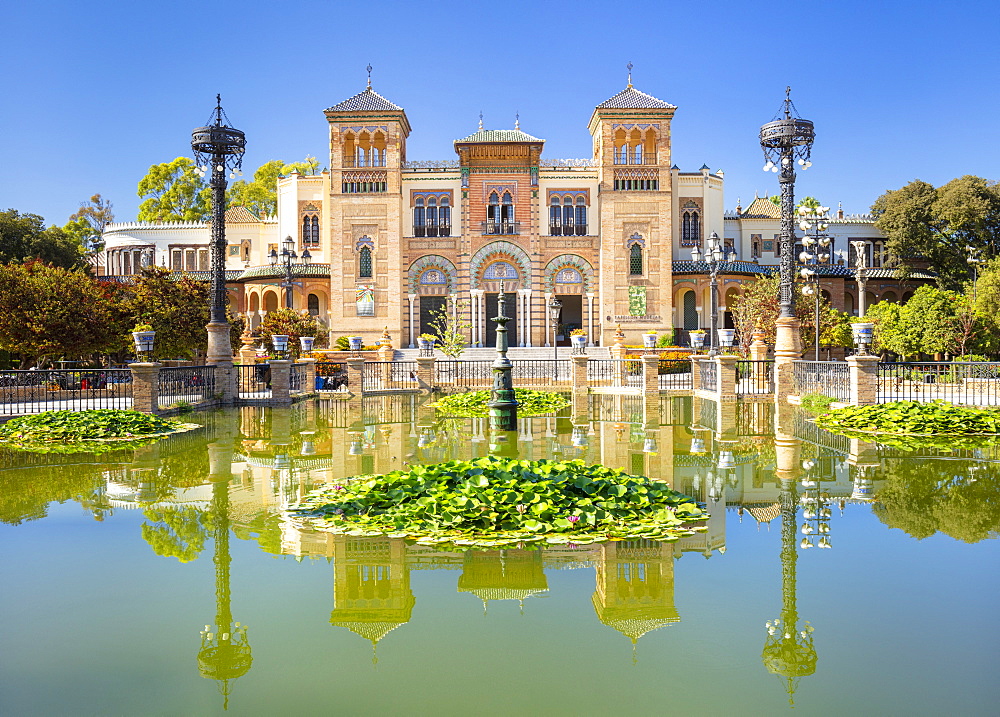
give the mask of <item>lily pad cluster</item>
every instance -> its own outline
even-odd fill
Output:
[[[489,415],[488,403],[491,399],[491,393],[488,389],[447,395],[430,404],[439,411],[450,416],[476,417]],[[521,388],[515,388],[515,395],[518,405],[518,416],[533,416],[557,413],[571,405],[570,401],[562,393]]]
[[[326,531],[354,536],[384,535],[415,540],[418,544],[457,547],[502,547],[535,543],[556,544],[584,544],[611,540],[644,539],[671,541],[705,528],[696,524],[708,516],[692,497],[676,492],[663,483],[599,465],[588,465],[582,461],[536,461],[486,456],[469,461],[452,461],[378,475],[357,476],[308,494],[293,510],[300,518]]]
[[[14,418],[0,426],[0,442],[22,449],[61,452],[76,450],[94,451],[101,444],[108,444],[109,450],[118,446],[111,445],[126,441],[132,444],[139,441],[146,441],[188,428],[192,426],[136,411],[113,409],[96,409],[83,411],[55,410]]]
[[[955,406],[941,401],[923,402],[899,401],[869,406],[852,406],[834,410],[816,418],[816,423],[821,427],[834,430],[841,429],[872,433],[927,436],[995,435],[1000,434],[1000,409]]]

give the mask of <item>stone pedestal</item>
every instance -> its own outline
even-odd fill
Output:
[[[432,356],[430,357],[417,357],[416,360],[418,366],[417,373],[418,385],[421,390],[433,391],[435,387],[435,372],[436,358]]]
[[[800,323],[796,318],[777,318],[776,323],[776,332],[774,380],[775,384],[774,391],[775,401],[782,404],[787,402],[787,397],[794,392],[793,361],[801,359],[802,348],[801,344]]]
[[[208,342],[206,356],[206,365],[217,365],[221,363],[232,363],[233,357],[233,351],[230,336],[230,324],[223,322],[210,322],[206,327],[208,335]]]
[[[351,392],[358,396],[363,395],[363,376],[364,358],[351,358],[346,361],[348,374],[348,387]]]
[[[133,398],[132,409],[141,412],[155,414],[159,413],[158,398],[158,377],[161,364],[157,363],[134,363],[128,365],[132,372],[132,388]]]
[[[715,356],[717,376],[716,392],[719,402],[735,402],[737,397],[736,388],[736,376],[738,356],[725,355]]]
[[[703,360],[707,360],[707,356],[701,354],[691,355],[691,370],[692,390],[695,391],[699,390],[701,386],[701,363]]]
[[[588,357],[585,355],[575,355],[571,357],[572,383],[572,390],[574,394],[580,393],[587,394],[589,389],[587,376],[588,368]]]
[[[291,403],[290,389],[290,373],[291,361],[285,360],[272,360],[269,362],[271,373],[271,402],[277,404],[287,404]]]
[[[879,357],[867,355],[861,356],[855,355],[848,358],[851,403],[855,405],[873,405],[877,403],[877,388],[878,376],[877,376]]]

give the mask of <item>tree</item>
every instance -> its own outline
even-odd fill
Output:
[[[289,339],[289,348],[293,357],[298,357],[300,348],[299,338],[303,336],[311,336],[315,338],[314,348],[323,348],[327,346],[327,330],[311,315],[307,312],[301,312],[291,309],[284,308],[267,313],[258,330],[269,342],[272,335],[287,335]]]
[[[138,220],[160,222],[172,221],[197,222],[209,221],[211,213],[211,190],[196,172],[194,162],[186,157],[179,157],[170,162],[153,165],[139,183],[137,194],[144,199],[139,208]]]
[[[129,315],[135,323],[149,323],[156,332],[154,348],[157,356],[169,358],[192,358],[195,353],[207,349],[207,337],[209,285],[186,276],[174,277],[167,269],[160,267],[150,267],[142,270],[126,301]]]
[[[871,208],[877,218],[874,226],[887,237],[886,250],[900,260],[899,275],[905,276],[914,257],[925,257],[937,273],[939,283],[943,288],[958,289],[969,277],[968,254],[970,248],[981,256],[992,257],[1000,255],[1000,187],[994,182],[970,174],[951,181],[939,188],[920,180],[914,180],[900,189],[888,191],[878,198]]]
[[[973,296],[974,311],[979,325],[982,329],[977,336],[979,350],[990,355],[1000,352],[1000,258],[995,258],[978,269],[976,282],[966,290],[966,296]]]
[[[955,292],[926,285],[918,288],[906,304],[901,306],[887,302],[879,302],[868,309],[865,318],[872,319],[875,324],[875,339],[880,349],[890,351],[903,357],[925,354],[965,354],[975,326],[970,316],[972,312],[970,304],[964,296]]]
[[[103,241],[102,237],[105,227],[114,220],[111,201],[105,200],[99,193],[94,195],[86,202],[82,202],[78,211],[70,215],[68,223],[62,229],[77,242],[84,250],[88,257],[92,257],[103,249]]]
[[[58,227],[44,228],[44,220],[41,216],[33,214],[22,214],[13,208],[0,213],[0,263],[33,261],[38,260],[64,268],[76,268],[85,266],[83,250],[75,238]]]
[[[80,270],[69,270],[36,262],[26,264],[9,264],[0,266],[0,348],[21,356],[23,369],[46,359],[52,360],[60,358],[79,359],[112,350],[124,330],[113,299],[113,290],[98,283],[88,274]]]
[[[227,205],[232,206],[244,206],[259,217],[272,216],[277,213],[277,183],[279,176],[286,176],[295,171],[303,175],[314,175],[318,172],[319,162],[315,157],[307,156],[304,161],[286,164],[281,160],[272,160],[262,165],[256,170],[252,181],[238,180],[231,185],[227,195]]]
[[[813,209],[820,207],[821,203],[815,198],[811,196],[805,196],[797,203],[796,208],[804,206]],[[769,200],[776,205],[780,207],[781,203],[781,195],[774,195],[769,196]]]
[[[437,346],[446,356],[457,358],[462,354],[468,342],[468,334],[471,324],[463,318],[467,307],[466,302],[449,297],[447,303],[435,311],[431,312],[432,318],[430,325],[432,332],[437,338]]]

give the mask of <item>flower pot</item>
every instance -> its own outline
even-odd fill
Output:
[[[271,335],[273,349],[277,352],[284,352],[288,350],[288,335]]]
[[[856,344],[870,344],[873,339],[873,335],[874,323],[854,323],[852,326],[852,332],[854,340]]]
[[[137,353],[148,353],[152,351],[155,337],[155,331],[134,331],[132,334]]]
[[[361,351],[363,345],[363,341],[362,337],[356,336],[347,337],[348,339],[350,350],[355,351]]]
[[[691,331],[689,334],[690,343],[692,347],[698,350],[702,349],[705,343],[706,335],[704,332],[697,332]]]
[[[312,351],[315,339],[315,337],[303,336],[299,338],[301,351],[304,353],[308,353]]]
[[[717,329],[717,333],[719,342],[722,347],[728,348],[733,346],[735,341],[735,329]]]
[[[577,348],[581,347],[585,347],[587,342],[588,336],[586,335],[571,335],[570,337],[571,345]]]
[[[658,335],[654,333],[654,334],[642,334],[644,348],[655,348],[658,339]]]

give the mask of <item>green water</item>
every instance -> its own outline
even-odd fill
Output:
[[[0,715],[215,715],[329,714],[346,715],[768,715],[789,712],[826,715],[984,715],[997,713],[997,680],[1000,475],[995,449],[918,455],[832,436],[796,416],[784,419],[777,443],[770,405],[719,406],[686,398],[666,399],[653,413],[627,399],[596,396],[587,416],[522,420],[520,431],[498,440],[481,420],[438,421],[412,398],[368,398],[360,411],[322,401],[280,410],[250,408],[194,415],[206,428],[138,450],[103,456],[37,456],[0,451]],[[281,511],[313,486],[362,472],[380,472],[415,463],[486,454],[492,450],[532,457],[578,458],[657,477],[705,502],[711,515],[706,531],[674,543],[615,543],[544,550],[442,552],[389,539],[357,539],[295,529]]]

